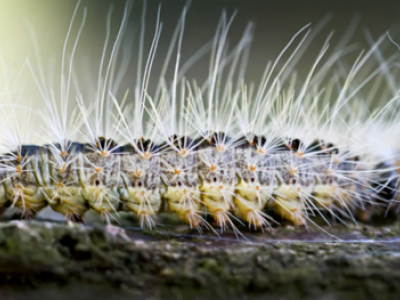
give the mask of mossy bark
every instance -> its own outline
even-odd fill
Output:
[[[111,295],[121,299],[142,299],[147,296],[153,299],[265,299],[287,299],[305,297],[320,299],[400,299],[400,230],[397,224],[382,227],[340,228],[330,229],[334,236],[325,235],[320,231],[307,231],[303,229],[283,228],[270,232],[248,235],[246,239],[237,240],[229,235],[217,238],[206,236],[148,233],[111,226],[92,226],[32,221],[12,221],[0,225],[0,290],[15,296],[25,292],[44,300],[49,293],[59,299],[83,298],[87,290],[89,297]]]

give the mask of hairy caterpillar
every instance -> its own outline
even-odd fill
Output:
[[[364,219],[381,207],[383,212],[397,202],[398,156],[398,90],[394,85],[382,102],[382,107],[371,113],[372,105],[369,101],[379,90],[383,80],[391,84],[396,76],[384,69],[395,61],[396,56],[381,62],[378,67],[367,65],[368,60],[380,54],[379,47],[385,38],[378,39],[369,50],[360,54],[349,69],[340,61],[349,49],[344,47],[328,55],[330,36],[326,40],[304,80],[297,78],[295,66],[312,31],[308,25],[295,34],[274,62],[268,63],[258,86],[246,83],[244,73],[254,28],[249,25],[238,43],[230,48],[227,41],[233,18],[224,13],[211,42],[185,64],[180,61],[185,19],[188,7],[184,8],[173,37],[154,93],[150,93],[149,83],[162,27],[159,10],[152,44],[146,56],[143,47],[144,29],[140,32],[136,82],[119,100],[120,86],[126,67],[118,58],[132,4],[128,1],[118,33],[110,47],[108,34],[102,54],[95,90],[84,92],[74,76],[74,57],[86,17],[86,8],[68,59],[67,50],[71,33],[80,5],[75,9],[63,49],[60,95],[56,95],[46,83],[39,59],[27,61],[42,98],[43,111],[32,107],[26,108],[6,100],[1,106],[2,114],[0,133],[2,149],[1,164],[0,204],[4,208],[9,205],[19,208],[23,216],[32,217],[47,205],[70,220],[81,220],[88,209],[93,209],[109,221],[121,211],[130,211],[138,216],[142,227],[154,227],[159,212],[165,206],[181,220],[200,231],[205,227],[212,229],[214,224],[223,230],[229,227],[239,234],[235,224],[240,222],[260,231],[279,223],[278,216],[297,226],[313,225],[315,217],[320,217],[327,223],[338,221],[346,224]],[[185,79],[185,71],[208,51],[210,55],[209,76],[203,84]],[[33,114],[40,114],[44,130],[39,134],[30,119]],[[27,138],[33,131],[43,140],[30,145]],[[165,76],[173,58],[175,63],[171,80]],[[368,99],[363,96],[366,84],[371,82]],[[364,78],[360,72],[363,67],[370,68]],[[332,67],[340,70],[334,77],[331,71]],[[71,100],[76,102],[76,110],[71,109]],[[106,26],[109,33],[111,13]]]

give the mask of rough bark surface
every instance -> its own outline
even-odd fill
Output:
[[[266,299],[290,299],[294,298],[327,299],[400,299],[400,229],[398,224],[376,227],[365,226],[356,228],[340,227],[330,229],[331,237],[320,230],[310,230],[291,228],[280,228],[270,232],[246,235],[247,239],[236,240],[230,233],[217,237],[207,233],[203,238],[194,234],[176,234],[169,231],[145,232],[133,229],[99,225],[93,226],[37,221],[13,221],[0,224],[0,299],[7,299],[59,299],[144,299]]]

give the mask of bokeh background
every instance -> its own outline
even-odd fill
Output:
[[[392,0],[381,1],[353,0],[318,1],[278,0],[265,1],[259,0],[193,0],[187,16],[182,51],[182,62],[186,60],[198,49],[212,38],[223,10],[227,11],[230,16],[235,10],[237,13],[229,35],[229,41],[233,44],[239,40],[248,22],[252,21],[256,27],[246,77],[248,81],[258,81],[268,61],[274,59],[290,39],[300,28],[309,23],[315,27],[324,24],[316,35],[296,68],[305,76],[328,35],[334,31],[331,43],[333,48],[349,31],[349,44],[354,44],[358,50],[348,57],[350,61],[355,58],[361,49],[370,47],[369,36],[375,40],[388,31],[394,39],[400,41],[400,1]],[[39,96],[31,79],[29,69],[23,66],[27,58],[34,60],[34,40],[39,45],[40,61],[46,77],[50,84],[54,81],[54,89],[57,90],[57,79],[60,73],[62,47],[77,0],[0,0],[0,48],[5,64],[2,68],[11,74],[18,73],[20,69],[24,79],[24,96],[17,100],[23,102]],[[111,37],[115,37],[121,20],[126,0],[82,0],[71,35],[69,52],[82,16],[83,9],[87,6],[87,17],[82,35],[79,42],[75,62],[78,81],[86,82],[87,78],[96,76],[106,34],[106,21],[109,10],[113,7],[111,26]],[[163,29],[153,70],[154,75],[159,72],[172,35],[186,1],[182,0],[147,0],[145,50],[149,49],[153,36],[158,8],[161,4],[161,18]],[[134,2],[125,38],[129,39],[138,34],[143,2],[139,0]],[[206,58],[195,65],[188,73],[189,78],[195,77],[201,82],[207,75],[208,66]],[[382,51],[388,57],[399,50],[390,41],[385,41]],[[135,63],[129,69],[125,81],[125,87],[134,82],[135,72]],[[132,54],[133,62],[137,56],[136,52]]]

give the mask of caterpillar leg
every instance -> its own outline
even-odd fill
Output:
[[[191,228],[196,228],[204,224],[204,220],[200,213],[201,209],[200,192],[198,188],[192,187],[175,187],[169,186],[163,196],[167,201],[170,212],[175,212],[179,219],[186,223],[190,225]]]
[[[222,183],[211,184],[207,182],[203,182],[200,188],[201,196],[202,201],[207,210],[208,214],[216,221],[218,227],[223,231],[230,227],[236,232],[237,230],[235,226],[232,221],[232,214],[229,212],[233,209],[233,204],[234,186],[226,186]]]
[[[44,191],[48,202],[50,207],[55,211],[60,213],[64,215],[66,219],[72,221],[77,220],[81,220],[88,209],[87,201],[86,200],[82,193],[82,189],[79,187],[60,187],[56,188],[45,188]]]
[[[110,213],[116,212],[119,205],[119,194],[116,186],[111,188],[104,186],[85,186],[83,189],[83,196],[87,201],[88,205],[96,211],[101,214],[102,218],[106,220],[106,221],[110,221],[109,216]]]
[[[274,208],[275,212],[280,215],[285,219],[290,221],[296,226],[302,226],[306,225],[306,216],[304,211],[304,207],[302,202],[299,198],[300,187],[295,185],[289,185],[283,184],[275,191],[275,195]]]
[[[126,206],[129,210],[134,212],[139,218],[141,227],[152,228],[155,224],[154,218],[155,218],[160,208],[161,203],[161,199],[158,187],[155,189],[149,189],[142,187],[136,187],[128,186],[120,189],[121,200],[125,201]]]
[[[272,218],[265,214],[263,211],[267,204],[271,199],[273,189],[271,185],[271,187],[263,187],[259,184],[251,184],[241,179],[235,188],[235,195],[234,200],[235,210],[235,214],[250,225],[248,226],[256,229],[263,228],[271,226],[270,222]]]
[[[305,210],[307,210],[301,197],[307,192],[308,187],[305,187],[305,178],[302,178],[303,171],[302,166],[304,162],[303,158],[296,155],[290,152],[283,152],[272,155],[274,156],[274,164],[276,167],[276,175],[280,184],[274,191],[274,202],[273,206],[276,213],[292,223],[296,226],[305,226],[307,217]]]
[[[26,187],[19,184],[14,187],[12,191],[9,195],[9,199],[13,207],[20,209],[22,217],[30,219],[35,217],[38,212],[46,206],[45,198],[42,192],[41,188],[33,187],[32,186]]]
[[[334,202],[337,188],[338,187],[328,184],[319,183],[314,186],[313,191],[314,201],[318,208],[324,209],[329,208],[331,207]]]

